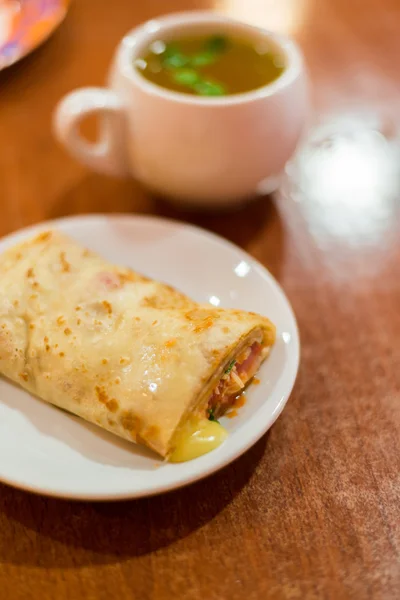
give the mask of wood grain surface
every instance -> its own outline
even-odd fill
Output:
[[[285,411],[269,433],[242,458],[218,474],[191,487],[156,498],[113,504],[74,503],[38,497],[0,485],[0,597],[6,600],[55,599],[189,600],[284,599],[396,599],[400,597],[400,156],[398,141],[400,122],[400,3],[394,0],[228,0],[219,2],[164,0],[80,0],[74,2],[65,22],[46,44],[17,65],[0,73],[0,235],[44,219],[93,211],[155,213],[193,221],[235,241],[267,266],[283,286],[297,314],[302,340],[302,362],[297,384]],[[51,112],[59,97],[77,86],[102,84],[115,45],[127,29],[141,21],[169,11],[198,7],[216,8],[243,19],[294,35],[304,50],[313,87],[314,113],[312,126],[296,158],[288,168],[280,193],[227,216],[184,215],[148,196],[134,181],[116,181],[87,171],[56,145],[51,133]]]

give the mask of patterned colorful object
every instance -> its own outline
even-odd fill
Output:
[[[65,17],[70,0],[0,0],[0,69],[10,65],[17,61],[35,48],[46,39]]]

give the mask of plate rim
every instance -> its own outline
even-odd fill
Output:
[[[20,51],[10,62],[6,62],[6,64],[0,65],[0,72],[11,67],[33,52],[49,39],[51,36],[58,28],[65,19],[69,10],[72,0],[60,0],[59,3],[57,17],[52,24],[36,42],[28,45],[24,48],[20,46]],[[8,39],[4,43],[0,45],[0,57],[2,53],[2,49],[12,40]],[[36,19],[35,24],[39,21]]]
[[[270,420],[259,429],[256,434],[244,444],[239,446],[226,457],[215,464],[207,467],[199,474],[195,472],[182,480],[165,483],[151,490],[142,489],[105,494],[97,492],[89,493],[72,492],[50,489],[25,483],[19,480],[14,480],[0,475],[0,482],[10,487],[32,493],[36,495],[73,501],[105,502],[110,501],[121,501],[155,496],[183,488],[195,482],[200,481],[223,469],[243,455],[261,439],[277,420],[287,403],[293,390],[299,370],[301,348],[299,330],[296,318],[290,302],[279,283],[266,267],[246,251],[228,239],[202,227],[184,221],[152,215],[129,213],[86,213],[79,215],[66,216],[56,219],[45,220],[22,228],[0,237],[0,254],[4,251],[3,246],[11,242],[18,243],[30,235],[52,227],[58,229],[61,224],[65,225],[94,220],[113,221],[126,220],[146,222],[150,225],[156,223],[182,227],[216,242],[244,255],[258,275],[271,284],[287,309],[295,335],[291,342],[293,350],[292,360],[293,364],[287,384],[287,389],[274,410]]]

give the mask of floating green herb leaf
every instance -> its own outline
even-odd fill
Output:
[[[215,62],[220,54],[226,50],[228,46],[228,42],[226,38],[222,36],[213,36],[207,40],[204,46],[204,50],[201,52],[191,57],[191,65],[197,67],[206,66],[211,64]]]
[[[177,54],[182,54],[177,44],[171,43],[167,44],[166,43],[164,50],[159,54],[162,59],[164,60],[173,56]]]
[[[201,81],[199,74],[195,70],[191,69],[180,69],[173,72],[173,79],[178,83],[183,85],[192,86],[197,83]]]
[[[163,63],[166,67],[173,68],[181,68],[187,66],[189,63],[189,59],[185,56],[182,54],[177,53],[171,56],[164,59],[163,58]]]
[[[233,368],[236,362],[236,360],[232,360],[231,362],[225,371],[225,374],[229,374]]]
[[[159,56],[163,66],[171,71],[172,78],[176,83],[190,87],[192,91],[202,96],[218,96],[225,95],[225,89],[221,84],[202,79],[200,73],[196,71],[196,67],[202,67],[212,63],[216,60],[218,55],[226,49],[227,45],[227,39],[221,36],[214,36],[206,41],[204,51],[192,56],[188,56],[183,53],[176,44],[167,44],[164,51]]]
[[[172,44],[168,44],[162,54],[160,54],[160,57],[164,66],[171,68],[181,68],[188,65],[190,62],[190,58],[183,54],[176,45]]]
[[[227,50],[228,44],[228,39],[220,35],[216,35],[211,37],[206,41],[205,48],[208,51],[212,53],[221,53]]]
[[[199,95],[206,96],[221,96],[226,94],[225,90],[223,86],[217,83],[215,83],[208,81],[204,80],[200,81],[193,86],[194,91],[196,91]]]
[[[212,408],[208,409],[208,411],[209,416],[208,418],[211,422],[212,421],[219,423],[219,422],[215,417],[214,413],[214,409]]]
[[[209,51],[205,51],[200,53],[193,56],[190,61],[191,62],[191,66],[198,67],[206,66],[211,64],[214,63],[217,57],[215,53]]]

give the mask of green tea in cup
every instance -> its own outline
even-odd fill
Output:
[[[183,37],[165,40],[159,39],[152,42],[139,58],[135,59],[135,68],[148,80],[157,85],[172,91],[200,96],[221,96],[244,93],[270,84],[280,76],[284,69],[283,59],[264,41],[238,38],[217,33],[210,35]]]

